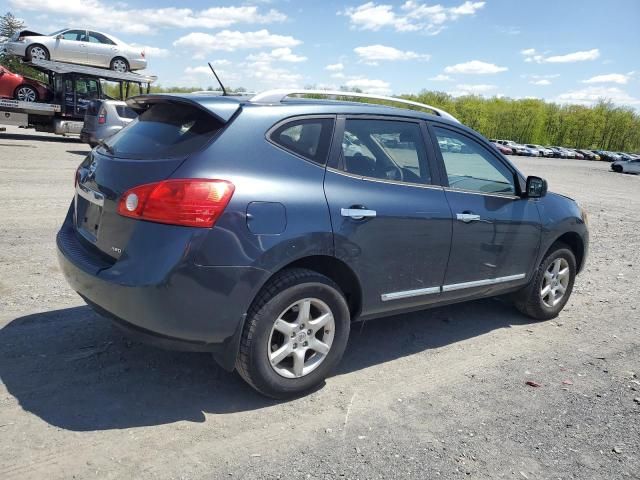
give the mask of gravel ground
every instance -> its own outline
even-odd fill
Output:
[[[591,249],[586,267],[564,312],[556,320],[534,324],[501,301],[487,300],[368,322],[355,328],[339,371],[317,392],[295,401],[277,402],[261,398],[235,375],[219,369],[206,354],[165,352],[128,340],[87,308],[67,286],[56,264],[54,236],[73,194],[72,173],[89,149],[76,141],[9,128],[0,141],[0,479],[136,478],[243,479],[311,478],[328,479],[424,478],[607,479],[640,478],[640,228],[640,177],[610,173],[607,163],[551,159],[514,158],[522,171],[547,177],[552,190],[577,198],[590,213]]]

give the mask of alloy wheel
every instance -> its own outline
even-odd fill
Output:
[[[546,307],[552,308],[559,304],[562,300],[568,287],[571,275],[569,264],[564,258],[556,258],[549,266],[545,272],[540,292],[540,296],[543,302]]]
[[[331,348],[334,339],[335,329],[335,320],[331,310],[327,304],[316,298],[304,298],[294,303],[282,312],[276,320],[269,336],[268,349],[269,362],[276,373],[285,378],[299,378],[307,375],[316,369],[326,358]]]
[[[32,102],[36,102],[37,96],[35,90],[29,87],[20,87],[17,91],[16,97],[18,101]]]

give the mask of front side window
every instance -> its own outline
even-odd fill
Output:
[[[465,135],[444,128],[434,127],[435,132],[447,173],[449,187],[454,189],[486,193],[515,195],[516,191],[513,172],[478,142]]]
[[[321,165],[325,164],[330,146],[333,127],[333,119],[329,118],[308,118],[306,119],[299,119],[288,122],[278,127],[270,136],[271,141],[289,151]]]
[[[342,141],[342,167],[346,172],[367,177],[411,183],[426,184],[431,183],[431,177],[427,163],[426,153],[420,127],[417,123],[391,120],[365,119],[346,119],[345,130]]]
[[[71,30],[66,32],[62,35],[62,36],[64,40],[75,41],[84,41],[86,36],[86,31],[84,30]]]

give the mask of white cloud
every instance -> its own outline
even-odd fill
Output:
[[[232,51],[242,49],[255,49],[268,47],[275,48],[294,47],[302,42],[290,36],[271,34],[268,30],[264,29],[253,32],[244,32],[224,30],[213,34],[198,32],[192,32],[180,38],[172,44],[177,47],[193,49],[195,53],[194,57],[201,57],[203,53],[217,50],[228,51]]]
[[[507,67],[498,66],[494,64],[476,60],[445,67],[444,71],[445,73],[466,74],[495,74],[501,72],[508,71]]]
[[[606,83],[627,84],[630,78],[630,74],[619,74],[614,73],[610,74],[597,75],[581,82],[583,83],[591,84],[598,83]]]
[[[207,66],[198,66],[194,67],[189,67],[185,68],[184,73],[188,75],[212,75],[211,69]]]
[[[448,81],[452,81],[452,79],[450,76],[442,74],[441,74],[436,75],[436,76],[428,78],[428,80],[433,81],[441,81],[445,82]]]
[[[607,99],[617,104],[630,105],[640,105],[640,99],[634,97],[617,87],[612,87],[590,86],[582,89],[574,90],[558,95],[555,101],[566,103],[592,104],[601,99]]]
[[[528,83],[530,83],[534,85],[545,86],[547,86],[551,84],[552,83],[550,80],[546,79],[540,79],[538,80],[533,80]]]
[[[341,71],[344,69],[344,65],[341,63],[335,63],[337,64],[332,64],[326,65],[325,70],[335,72]]]
[[[357,7],[350,7],[338,13],[348,16],[352,28],[363,30],[370,30],[377,31],[384,27],[389,27],[401,32],[412,31],[422,31],[431,35],[436,35],[450,22],[457,20],[460,16],[472,16],[485,5],[485,1],[466,1],[456,7],[445,7],[439,4],[435,5],[427,5],[414,0],[407,0],[398,11],[394,10],[394,5],[378,4],[372,1],[362,4]]]
[[[546,56],[538,52],[533,47],[520,52],[524,57],[525,62],[546,63],[571,63],[585,61],[590,61],[599,58],[600,54],[599,49],[595,49],[584,51],[578,51],[562,55]]]
[[[486,93],[493,91],[497,88],[495,85],[483,84],[458,84],[452,94],[457,96],[468,95],[474,95]]]
[[[364,62],[376,65],[378,61],[391,61],[414,60],[428,60],[430,55],[417,53],[412,51],[403,51],[393,47],[378,44],[367,46],[357,47],[353,50]]]
[[[76,24],[100,30],[142,34],[150,34],[162,28],[223,28],[238,24],[265,24],[286,21],[286,15],[274,9],[263,12],[257,6],[248,6],[216,7],[200,10],[173,7],[136,9],[128,8],[126,4],[96,0],[9,0],[10,5],[18,10],[52,14],[70,24]]]
[[[277,48],[268,53],[266,52],[261,52],[257,54],[248,55],[247,60],[254,61],[264,62],[275,61],[279,61],[293,63],[297,63],[306,61],[307,57],[294,54],[290,48],[287,47]]]
[[[331,78],[339,79],[343,79],[346,78],[345,74],[341,72],[336,72],[332,74],[331,73]]]
[[[300,87],[304,76],[284,68],[275,67],[269,63],[259,62],[246,64],[246,71],[245,75],[249,78],[254,79],[260,88],[270,88],[274,87],[283,88]]]
[[[166,49],[150,46],[140,46],[134,44],[133,47],[137,47],[144,51],[146,58],[165,58],[169,56],[170,52],[168,49]]]
[[[367,93],[385,95],[391,94],[390,84],[385,81],[376,79],[358,78],[352,78],[345,83],[345,86],[351,88],[357,88],[362,90]]]

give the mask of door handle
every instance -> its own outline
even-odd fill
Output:
[[[377,213],[375,210],[362,209],[358,208],[341,208],[341,214],[343,217],[347,217],[351,218],[355,220],[360,220],[366,217],[376,217]]]
[[[457,213],[456,216],[457,220],[461,221],[465,223],[469,223],[473,221],[478,221],[481,219],[480,215],[468,213]]]

